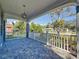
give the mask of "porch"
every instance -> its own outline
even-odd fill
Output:
[[[71,35],[73,34],[63,34],[61,33],[59,37],[58,34],[53,32],[54,33],[47,33],[49,32],[44,33],[30,32],[30,23],[29,25],[30,21],[31,21],[35,18],[39,16],[44,14],[44,13],[48,11],[50,12],[54,11],[51,9],[53,9],[60,6],[61,5],[66,4],[68,5],[67,6],[71,5],[75,5],[74,0],[72,1],[64,0],[66,1],[60,0],[61,1],[53,0],[48,0],[50,1],[45,0],[42,2],[34,0],[35,1],[27,0],[28,1],[22,0],[18,1],[16,0],[12,1],[14,0],[9,0],[7,3],[7,0],[6,1],[0,0],[1,5],[0,6],[0,59],[76,59],[76,57],[71,54],[70,51],[70,45],[71,41],[75,41],[76,40],[77,42],[77,35],[75,34]],[[18,19],[22,20],[22,21],[26,22],[26,30],[25,35],[26,37],[21,38],[17,36],[16,38],[7,39],[6,36],[6,31],[5,33],[6,27],[5,29],[6,23],[5,25],[6,21],[7,18]],[[70,3],[68,4],[66,3]]]

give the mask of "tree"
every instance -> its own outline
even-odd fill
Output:
[[[35,27],[37,26],[33,23],[32,22],[30,26],[30,31],[32,32],[37,29]]]
[[[54,28],[60,27],[61,29],[64,25],[64,20],[56,20],[53,25],[54,25]]]
[[[73,31],[77,28],[76,27],[74,24],[65,24],[65,28],[67,28]]]
[[[42,26],[37,24],[31,23],[30,27],[30,31],[33,32],[33,31],[36,32],[42,32]]]
[[[19,21],[14,25],[14,29],[17,30],[17,28],[20,33],[24,33],[26,28],[26,23],[21,21]]]

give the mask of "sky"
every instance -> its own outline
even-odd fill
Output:
[[[35,23],[36,24],[47,25],[48,23],[52,23],[52,21],[58,19],[57,16],[58,15],[52,15],[55,17],[51,17],[51,15],[52,14],[48,13],[44,15],[32,20],[31,22]],[[66,21],[69,21],[76,20],[76,15],[74,16],[68,16],[69,12],[70,12],[75,14],[76,12],[76,7],[75,6],[71,6],[70,8],[69,6],[70,10],[71,11],[67,12],[66,13],[67,9],[68,8],[64,8],[62,12],[61,13],[60,19],[61,18],[62,18],[63,15],[63,19]]]
[[[52,23],[52,21],[57,19],[57,15],[52,14],[53,17],[51,17],[51,13],[46,13],[48,14],[45,14],[32,20],[30,23],[32,22],[36,24],[45,25],[49,24],[47,23]],[[68,21],[68,20],[72,21],[70,20],[76,20],[76,15],[74,16],[69,16],[68,18],[68,13],[66,12],[67,10],[67,8],[64,8],[62,12],[61,11],[61,16],[60,17],[61,19],[63,14],[64,20]],[[70,9],[70,11],[68,12],[76,13],[76,7],[75,6],[71,6]],[[16,20],[14,19],[7,19],[7,23],[12,23],[12,22],[16,23]]]
[[[49,14],[48,14],[41,16],[32,20],[31,22],[35,23],[36,24],[45,25],[52,22],[51,18]]]
[[[7,19],[7,23],[12,24],[12,22],[15,23],[18,21],[14,19]]]

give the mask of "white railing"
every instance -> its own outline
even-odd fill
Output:
[[[76,49],[76,44],[72,44],[72,43],[77,41],[77,35],[75,34],[60,34],[60,36],[59,36],[55,33],[40,33],[30,32],[29,34],[30,36],[29,37],[35,40],[37,40],[47,44],[47,45],[54,46],[60,48],[69,52],[70,51],[72,46],[70,45],[74,45]]]
[[[73,43],[74,44],[74,47],[76,43],[74,43],[72,42],[76,42],[77,40],[77,39],[76,35],[68,35],[64,34],[59,36],[59,39],[57,35],[58,34],[52,34],[52,38],[47,40],[50,41],[47,43],[56,47],[58,47],[67,51],[70,51],[70,47],[73,47],[71,46],[72,44]],[[76,48],[76,47],[75,46],[75,48]]]
[[[30,34],[29,32],[29,37],[32,39],[40,41],[44,43],[47,43],[47,38],[46,33],[39,33],[31,32]]]

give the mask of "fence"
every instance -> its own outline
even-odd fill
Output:
[[[10,35],[6,35],[6,39],[8,39],[6,40],[16,38],[17,39],[18,38],[22,38],[26,37],[26,32],[21,32],[23,33],[18,32],[14,32]]]

